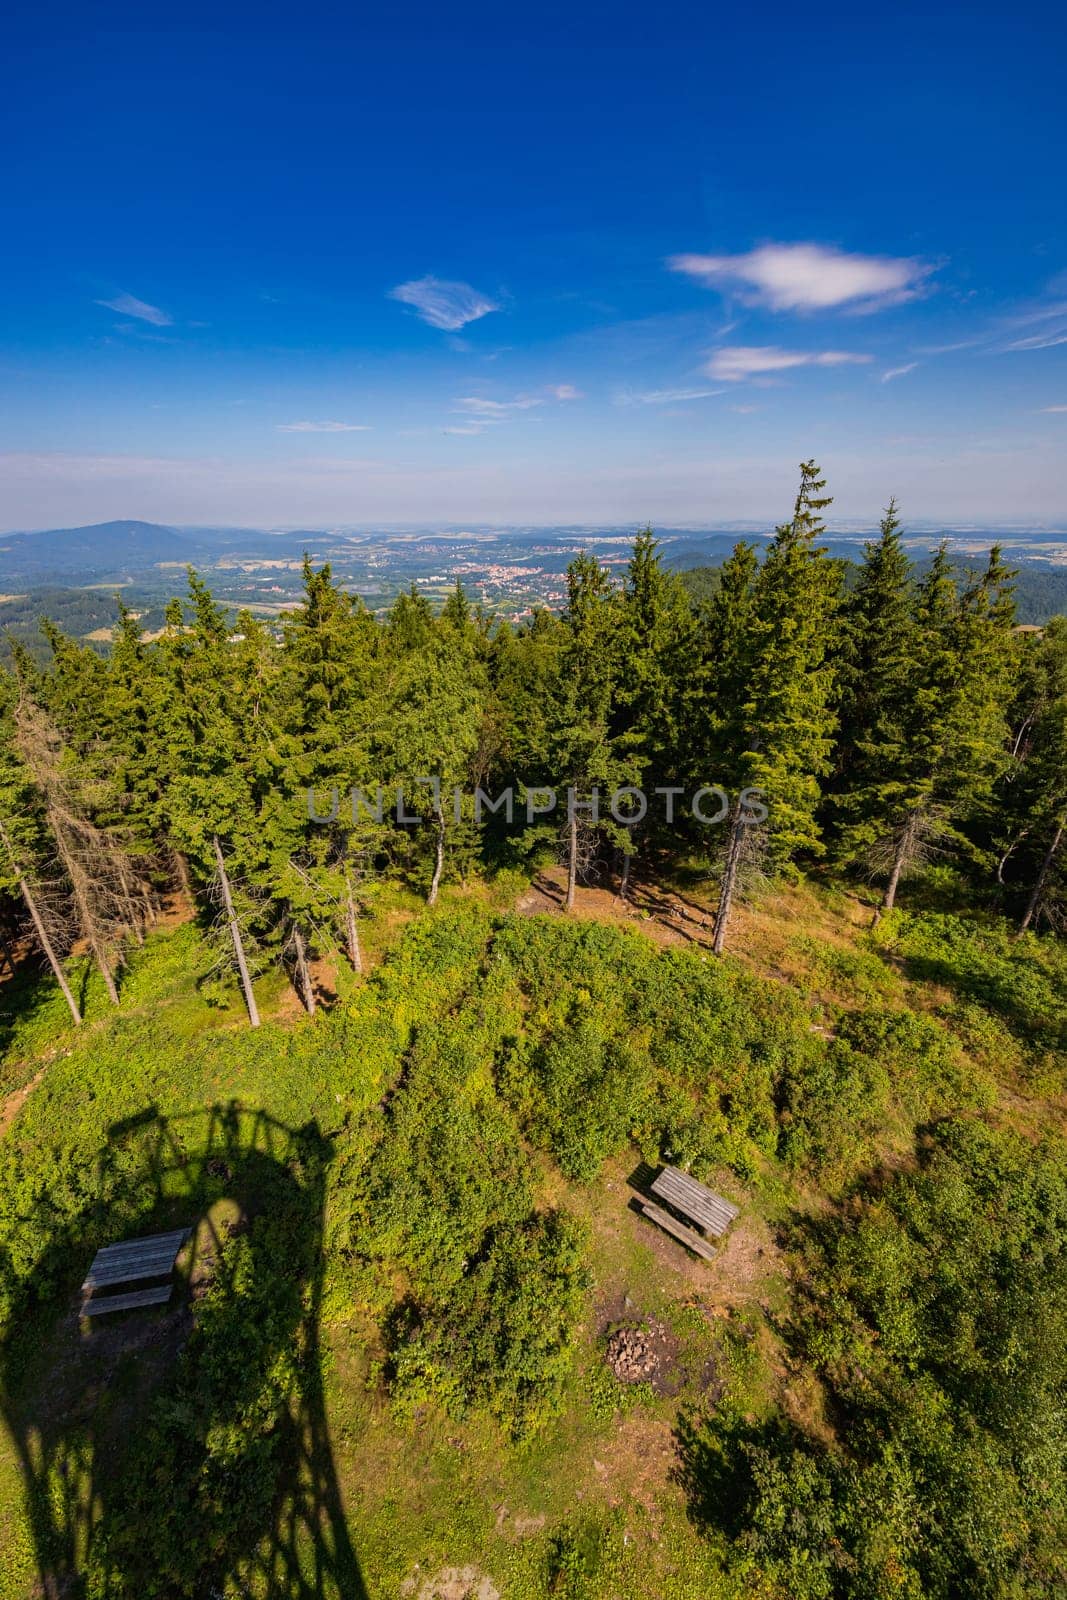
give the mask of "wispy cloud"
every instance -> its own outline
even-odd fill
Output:
[[[726,393],[724,389],[670,388],[641,392],[626,391],[616,396],[616,403],[624,405],[633,404],[659,405],[694,401],[719,395]]]
[[[911,362],[887,370],[882,374],[881,381],[885,383],[910,373],[918,368],[919,362]]]
[[[494,419],[505,417],[513,413],[525,411],[542,406],[545,402],[540,396],[520,395],[511,400],[499,401],[489,398],[474,396],[457,397],[452,404],[452,409],[457,412]]]
[[[1067,413],[1067,404],[1056,404],[1040,408],[1038,414],[1062,414]]]
[[[412,307],[423,321],[440,330],[455,333],[468,324],[500,309],[498,303],[466,282],[442,280],[429,275],[423,278],[406,282],[388,291],[388,297]]]
[[[710,287],[732,286],[742,299],[780,311],[805,311],[844,308],[854,311],[873,311],[913,299],[920,294],[934,266],[914,258],[898,258],[853,254],[812,243],[768,244],[741,255],[682,254],[669,257],[667,266]]]
[[[156,326],[172,326],[173,318],[165,311],[124,292],[111,299],[99,299],[94,303],[125,316],[132,317]]]
[[[1022,338],[1010,341],[1001,347],[1003,353],[1033,351],[1053,348],[1067,344],[1067,326],[1051,329]]]
[[[477,436],[482,434],[486,431],[487,423],[482,422],[461,426],[447,426],[443,428],[442,432],[449,435],[464,436]]]
[[[1002,353],[1052,348],[1067,343],[1067,302],[1062,293],[1064,286],[1057,277],[1045,292],[1052,291],[1052,297],[1019,310],[1005,320],[1003,327],[1003,341],[999,347]]]
[[[565,383],[548,387],[548,393],[558,401],[565,402],[584,398],[583,393],[573,385]]]
[[[369,431],[369,425],[355,424],[334,420],[323,420],[319,421],[304,420],[295,422],[276,425],[276,431],[291,433],[345,433],[363,431]]]
[[[711,354],[705,369],[712,378],[733,381],[765,376],[787,370],[808,366],[829,367],[865,363],[871,360],[870,355],[836,351],[795,351],[772,347],[724,347]]]

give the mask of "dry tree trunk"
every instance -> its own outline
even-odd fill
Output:
[[[568,821],[568,871],[565,909],[568,913],[573,911],[575,903],[578,857],[578,821],[575,807],[571,806]]]
[[[427,901],[428,906],[432,906],[436,903],[443,873],[445,840],[445,819],[442,807],[438,801],[435,810],[437,826],[437,832],[435,852],[435,866]]]
[[[741,808],[737,805],[732,820],[719,902],[715,918],[713,938],[713,953],[721,956],[724,951],[727,932],[735,894],[742,852],[745,824],[742,819]]]
[[[251,1027],[260,1026],[260,1019],[247,964],[238,921],[233,903],[230,885],[218,836],[214,834],[213,842],[225,910]]]
[[[346,888],[346,934],[348,958],[355,973],[362,973],[363,965],[356,908],[350,875],[346,872],[345,876]]]
[[[301,992],[301,998],[309,1015],[314,1015],[316,1010],[316,1001],[308,963],[303,935],[298,925],[293,923],[293,936],[297,968]]]
[[[60,817],[49,805],[47,814],[61,864],[70,883],[81,930],[86,938],[113,1005],[119,1006],[119,997],[113,974],[107,958],[103,932],[91,899],[91,883],[79,855],[67,833],[67,819]]]
[[[1043,891],[1067,826],[1067,818],[1061,816],[1048,849],[1044,857],[1024,914],[1019,925],[1019,934],[1025,932],[1030,926],[1041,904]]]
[[[180,893],[190,898],[192,897],[192,886],[187,863],[183,854],[171,846],[170,853],[175,877]]]
[[[91,822],[74,790],[62,738],[44,710],[24,690],[15,711],[15,744],[42,798],[46,822],[71,891],[81,935],[85,938],[113,1004],[118,1005],[119,997],[108,956],[108,947],[130,919],[130,860],[125,852],[108,833]]]
[[[118,871],[129,929],[132,933],[138,946],[144,946],[144,935],[133,892],[125,865],[120,858],[118,865]]]
[[[70,1010],[74,1023],[80,1025],[83,1019],[64,972],[47,933],[44,923],[27,881],[19,870],[11,843],[6,831],[0,822],[0,837],[9,858],[13,870],[17,875],[18,887],[28,910],[42,948]]]
[[[892,911],[903,872],[913,861],[921,849],[924,827],[924,818],[920,807],[910,811],[898,837],[887,887],[881,904],[876,911],[872,925],[877,926],[883,914]]]

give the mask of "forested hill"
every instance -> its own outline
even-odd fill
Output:
[[[654,860],[666,865],[697,857],[720,882],[715,951],[726,949],[731,912],[752,882],[822,867],[881,885],[887,910],[907,877],[936,863],[961,876],[969,894],[1031,924],[1060,921],[1067,903],[1062,846],[1067,789],[1067,623],[1033,634],[1017,632],[1013,578],[997,549],[974,575],[956,575],[943,549],[921,575],[912,570],[892,511],[850,587],[822,541],[822,481],[807,463],[794,512],[761,560],[744,544],[723,568],[712,603],[695,611],[647,532],[637,537],[623,582],[589,553],[572,560],[563,616],[541,610],[517,629],[471,607],[459,583],[439,614],[412,585],[381,621],[307,559],[303,603],[276,630],[244,611],[236,621],[194,574],[186,601],[170,601],[159,637],[146,642],[140,618],[124,607],[107,658],[50,623],[43,670],[17,642],[0,682],[0,816],[6,830],[0,880],[13,926],[34,918],[26,891],[39,878],[57,918],[57,950],[87,939],[105,974],[131,920],[174,873],[209,898],[226,870],[241,908],[233,923],[256,961],[282,960],[307,998],[309,959],[337,936],[355,950],[359,907],[380,880],[402,880],[436,898],[443,881],[561,847],[568,865],[568,901],[579,878]],[[363,815],[329,797],[381,788],[406,802]],[[475,810],[475,788],[520,797],[508,820]],[[307,807],[309,789],[327,806],[325,823]],[[614,792],[638,790],[639,798],[609,807]],[[697,791],[721,795],[711,818]],[[667,811],[657,798],[672,790],[681,799]]]

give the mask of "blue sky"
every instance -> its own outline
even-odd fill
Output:
[[[34,527],[130,516],[177,522],[336,525],[413,521],[705,523],[783,515],[802,456],[823,462],[842,518],[873,519],[891,493],[914,518],[1067,522],[1067,97],[1062,93],[1067,37],[1060,8],[646,5],[424,6],[224,7],[224,20],[190,5],[146,24],[144,8],[25,7],[7,33],[0,270],[0,528]]]

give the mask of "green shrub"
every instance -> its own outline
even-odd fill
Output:
[[[501,1073],[503,1091],[518,1112],[525,1131],[537,1146],[551,1151],[565,1176],[586,1182],[595,1177],[605,1159],[639,1136],[652,1114],[654,1079],[647,1053],[605,1036],[599,1020],[589,1015],[586,1006],[577,1005],[569,1025],[529,1051],[512,1051]]]
[[[571,1363],[573,1339],[589,1280],[584,1264],[586,1229],[562,1213],[549,1212],[498,1227],[488,1236],[483,1253],[438,1304],[412,1309],[399,1328],[394,1347],[394,1394],[405,1411],[431,1399],[462,1415],[469,1407],[484,1406],[512,1433],[521,1434],[542,1423],[558,1406]]]
[[[842,1423],[837,1446],[806,1438],[779,1418],[752,1429],[725,1412],[683,1431],[683,1472],[695,1514],[731,1534],[736,1554],[749,1553],[783,1591],[820,1600],[906,1595],[917,1600],[1045,1596],[1064,1587],[1067,1530],[1067,1149],[1058,1141],[1041,1148],[972,1120],[937,1123],[923,1148],[918,1170],[896,1174],[878,1196],[862,1192],[837,1215],[800,1231],[808,1296],[793,1324],[793,1345],[814,1363]]]

